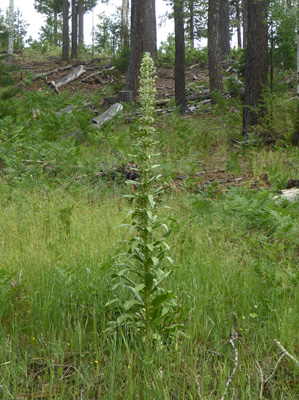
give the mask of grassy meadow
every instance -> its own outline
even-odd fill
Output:
[[[82,104],[83,93],[70,95],[67,90],[58,97],[45,88],[39,92],[23,92],[16,97],[14,107],[3,101],[0,123],[0,286],[0,399],[9,399],[148,399],[232,399],[299,399],[299,371],[297,363],[280,350],[275,339],[298,360],[299,348],[299,283],[298,262],[299,240],[299,204],[273,200],[273,196],[292,178],[298,179],[299,150],[288,144],[292,108],[281,100],[273,99],[272,145],[262,145],[254,134],[244,145],[240,134],[242,110],[239,101],[232,99],[212,109],[206,105],[197,115],[181,117],[174,113],[156,117],[156,135],[159,140],[157,160],[166,190],[160,198],[159,213],[169,219],[173,231],[167,240],[176,268],[164,285],[176,295],[178,328],[167,335],[163,333],[150,343],[137,330],[122,327],[115,331],[108,330],[109,323],[118,317],[117,308],[104,305],[115,297],[112,260],[130,234],[128,228],[117,228],[126,221],[129,201],[122,196],[132,190],[131,184],[127,185],[118,167],[134,161],[131,156],[138,119],[128,122],[125,116],[105,125],[97,132],[91,126],[89,109],[68,115],[57,115],[56,110],[71,104]],[[31,106],[41,110],[40,116],[33,119],[30,113]],[[88,100],[96,103],[103,93],[99,93]]]

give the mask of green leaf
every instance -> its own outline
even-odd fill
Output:
[[[147,197],[150,205],[152,206],[150,207],[154,207],[155,203],[154,200],[153,195],[148,195]]]
[[[145,287],[146,286],[142,283],[138,284],[135,286],[136,293],[137,292],[138,293],[144,289]]]
[[[138,293],[139,292],[136,292],[135,288],[131,286],[125,285],[123,286],[132,293],[135,298],[136,299],[141,303],[143,303],[142,299]]]
[[[154,251],[154,247],[152,243],[147,243],[146,246],[152,253]]]
[[[167,231],[163,236],[163,238],[167,238],[172,232],[173,229],[172,228],[168,230]],[[167,225],[163,224],[164,225],[166,226]]]
[[[151,293],[153,293],[160,285],[162,281],[166,279],[169,275],[170,275],[174,272],[172,270],[168,271],[165,273],[161,270],[160,269],[161,273],[160,272],[159,277],[156,281],[152,289]]]
[[[129,300],[125,301],[124,306],[123,306],[126,311],[130,310],[132,307],[137,305],[143,308],[144,308],[144,307],[143,303],[140,302],[134,299]]]
[[[122,281],[117,283],[112,287],[111,291],[112,290],[113,291],[121,286],[125,285],[127,283],[124,281]]]
[[[157,266],[159,262],[159,259],[156,257],[151,257],[152,262],[154,266]]]
[[[121,315],[117,318],[116,322],[119,326],[120,325],[124,322],[128,320],[134,320],[134,314],[130,313],[125,313]]]
[[[143,253],[141,252],[136,248],[135,250],[134,248],[134,253],[136,253],[132,256],[136,259],[142,263],[143,263],[145,258]]]
[[[154,217],[151,211],[146,211],[146,213],[150,221],[152,221]]]
[[[152,273],[148,272],[146,272],[144,276],[145,284],[146,289],[149,291],[151,290],[153,285],[154,275]]]
[[[164,257],[168,260],[171,265],[174,265],[174,262],[172,258],[168,256]]]
[[[112,304],[119,302],[119,298],[115,298],[115,299],[109,301],[103,306],[106,307]]]
[[[162,304],[162,303],[166,301],[174,298],[174,296],[172,292],[166,292],[166,293],[159,295],[153,299],[151,303],[153,307],[157,307]]]

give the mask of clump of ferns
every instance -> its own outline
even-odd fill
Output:
[[[127,251],[116,256],[114,266],[120,271],[112,275],[119,281],[113,286],[112,290],[118,289],[120,293],[119,297],[107,303],[107,305],[118,304],[119,316],[110,322],[110,329],[120,326],[133,327],[134,333],[138,332],[146,338],[157,337],[164,331],[173,330],[176,325],[177,307],[173,293],[163,288],[165,281],[172,273],[173,259],[168,255],[170,249],[166,240],[171,231],[167,225],[167,221],[158,217],[158,200],[164,190],[159,184],[161,177],[156,171],[159,165],[154,165],[155,149],[159,143],[154,138],[155,130],[154,126],[155,120],[155,67],[149,53],[145,53],[140,67],[140,121],[138,129],[134,134],[136,138],[135,155],[130,155],[136,162],[140,180],[129,183],[137,189],[130,194],[125,196],[131,200],[132,207],[129,211],[130,223],[122,225],[129,229],[131,238],[126,241]]]

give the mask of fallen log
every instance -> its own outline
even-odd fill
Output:
[[[116,103],[106,110],[104,113],[93,119],[92,118],[93,126],[97,129],[99,129],[99,127],[110,120],[117,114],[121,111],[123,110],[123,106],[119,103]]]
[[[68,65],[68,66],[60,68],[55,69],[50,71],[40,73],[32,77],[34,78],[31,79],[35,80],[39,79],[43,77],[46,77],[53,74],[57,72],[62,72],[60,71],[66,70],[71,68],[71,65]]]
[[[80,76],[86,72],[83,65],[79,65],[81,66],[76,67],[72,72],[64,77],[56,83],[54,81],[50,81],[49,84],[55,91],[58,95],[59,93],[59,88],[75,80]]]
[[[81,78],[81,82],[89,81],[92,78],[98,75],[102,75],[104,73],[111,71],[115,69],[115,67],[111,67],[111,68],[101,70],[93,73],[86,77],[82,79]]]
[[[272,199],[281,201],[283,200],[287,200],[291,203],[298,202],[299,200],[299,189],[297,188],[293,188],[289,189],[286,189],[279,191],[279,194],[273,197],[275,198]]]

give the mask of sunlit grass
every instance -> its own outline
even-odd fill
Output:
[[[197,398],[199,389],[203,398],[214,398],[222,393],[234,364],[234,353],[228,342],[231,331],[235,329],[260,363],[266,376],[270,375],[279,356],[279,349],[274,346],[273,339],[278,338],[294,355],[298,349],[296,344],[298,308],[297,285],[289,281],[287,286],[273,286],[272,281],[263,280],[257,270],[259,264],[271,267],[274,263],[281,264],[282,269],[295,264],[294,245],[289,247],[270,238],[272,245],[267,248],[258,228],[244,236],[245,217],[238,220],[223,211],[223,197],[213,200],[211,209],[204,201],[191,205],[192,197],[178,195],[163,201],[171,206],[170,214],[176,216],[177,223],[170,241],[175,261],[178,267],[169,284],[175,292],[182,307],[181,316],[184,327],[178,337],[155,345],[149,359],[143,343],[137,336],[126,336],[126,331],[113,335],[104,332],[110,317],[103,304],[110,298],[109,258],[114,252],[114,244],[126,236],[126,232],[114,228],[125,220],[126,201],[104,194],[102,199],[54,191],[44,194],[17,190],[10,193],[10,198],[1,201],[1,330],[1,396],[5,399],[26,395],[64,399],[79,398],[83,394],[88,398]],[[259,374],[253,358],[243,345],[236,343],[239,349],[239,363],[233,385],[240,399],[259,398]],[[298,394],[298,371],[290,360],[283,359],[277,369],[275,378],[264,390],[268,398],[286,398],[295,399]],[[20,269],[22,273],[21,286],[11,287],[10,278],[17,280]],[[68,219],[62,210],[71,209]]]

